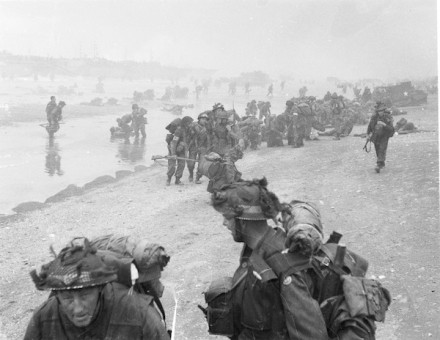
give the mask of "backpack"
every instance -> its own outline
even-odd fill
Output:
[[[321,306],[322,311],[326,320],[331,319],[331,315],[335,315],[335,308],[341,308],[341,304],[345,301],[347,309],[350,317],[369,318],[382,323],[385,319],[385,314],[391,302],[391,297],[389,291],[381,285],[379,281],[365,278],[368,268],[368,261],[361,256],[349,250],[346,250],[343,258],[342,265],[338,266],[335,263],[338,256],[338,239],[343,235],[338,234],[339,237],[335,237],[335,232],[330,238],[328,242],[322,246],[318,253],[312,257],[313,267],[319,278],[319,295],[317,298]],[[339,299],[339,305],[335,307],[334,302]]]
[[[168,264],[170,257],[162,246],[154,243],[149,243],[143,240],[130,236],[123,236],[110,234],[97,237],[90,241],[91,245],[98,249],[98,253],[109,258],[119,258],[112,264],[118,267],[118,281],[128,286],[132,284],[131,278],[126,278],[131,275],[123,269],[125,263],[130,262],[134,262],[138,271],[139,277],[136,283],[133,287],[138,293],[152,295],[165,321],[165,311],[159,298],[162,297],[164,287],[160,280],[161,274],[164,267]],[[125,277],[120,277],[122,272]],[[117,266],[120,262],[121,266]]]

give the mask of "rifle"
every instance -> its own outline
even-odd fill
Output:
[[[158,160],[159,159],[173,159],[182,160],[198,162],[200,160],[187,158],[181,157],[175,157],[175,158],[171,156],[167,155],[168,156],[157,155],[153,155],[151,159],[154,161]]]
[[[371,150],[371,142],[372,144],[371,138],[368,138],[368,136],[365,144],[363,148],[364,151],[365,149],[365,152],[369,153]]]

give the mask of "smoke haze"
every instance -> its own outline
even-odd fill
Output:
[[[74,58],[87,56],[119,60],[156,61],[166,65],[185,67],[199,67],[217,70],[226,75],[249,71],[260,70],[276,75],[286,74],[303,77],[318,77],[335,76],[349,79],[370,77],[383,79],[432,76],[437,74],[437,9],[435,0],[395,0],[383,1],[343,0],[289,1],[261,0],[245,1],[241,0],[223,1],[192,0],[186,1],[117,1],[0,1],[0,49],[16,54]]]

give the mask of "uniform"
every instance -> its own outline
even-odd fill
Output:
[[[336,94],[333,94],[332,97],[331,103],[330,103],[332,115],[332,123],[336,131],[335,132],[335,139],[339,140],[341,135],[342,131],[341,132],[343,122],[342,117],[342,113],[343,105],[342,101],[338,98]]]
[[[207,130],[205,126],[203,126],[197,122],[193,122],[190,126],[188,130],[188,137],[187,135],[188,143],[188,158],[195,160],[193,161],[187,161],[187,166],[190,174],[189,177],[191,182],[193,180],[193,176],[195,165],[195,161],[199,159],[199,164],[198,168],[200,167],[200,163],[207,152],[209,143],[209,140]],[[202,176],[197,170],[196,181],[199,181]]]
[[[167,136],[168,146],[168,151],[170,156],[174,155],[178,157],[185,157],[186,153],[186,142],[185,144],[186,136],[185,129],[180,125],[171,136],[169,135]],[[183,175],[183,173],[185,166],[185,160],[177,159],[168,159],[168,170],[167,174],[168,178],[167,184],[169,184],[173,175],[175,176],[175,184],[181,184],[180,179]],[[177,162],[177,167],[175,166]]]
[[[378,174],[385,165],[386,155],[388,143],[389,138],[393,136],[394,132],[393,122],[393,118],[389,112],[383,104],[379,104],[375,111],[375,114],[371,118],[367,130],[367,135],[371,136],[371,140],[374,144],[377,158],[377,165],[375,169]]]
[[[35,285],[38,290],[51,290],[50,296],[37,310],[33,315],[26,330],[24,340],[37,340],[106,339],[110,340],[125,339],[146,339],[169,340],[169,336],[164,322],[153,304],[153,297],[145,294],[139,294],[135,292],[131,295],[127,286],[115,281],[125,282],[124,278],[131,278],[132,259],[121,260],[122,267],[118,267],[108,255],[100,256],[87,238],[74,238],[52,261],[41,266],[39,271],[33,269],[30,274]],[[128,279],[127,285],[132,282]]]
[[[146,119],[144,116],[147,112],[144,108],[138,108],[133,111],[132,116],[132,126],[135,136],[136,139],[139,138],[139,131],[141,134],[143,139],[147,138],[146,137],[146,133],[145,129]]]
[[[231,297],[230,301],[223,299],[219,300],[232,308],[233,326],[231,339],[242,340],[266,339],[271,340],[302,340],[306,339],[323,340],[333,339],[348,340],[358,339],[375,340],[375,321],[383,321],[385,312],[391,300],[388,291],[375,281],[366,279],[362,281],[368,267],[364,260],[354,253],[349,252],[343,263],[345,276],[348,272],[353,279],[366,284],[375,283],[375,287],[371,289],[365,287],[364,295],[371,299],[370,293],[374,295],[373,304],[381,307],[372,314],[369,310],[364,313],[353,313],[345,296],[346,292],[351,297],[359,296],[359,289],[355,291],[341,291],[341,274],[337,271],[335,276],[328,274],[331,269],[333,274],[335,258],[333,252],[337,248],[335,243],[322,244],[322,226],[319,213],[313,206],[305,202],[297,201],[282,205],[274,194],[267,191],[267,179],[244,181],[227,186],[212,195],[212,204],[217,211],[223,214],[225,226],[231,231],[234,241],[245,243],[240,258],[240,266],[236,271],[229,285],[223,285],[223,290],[229,290]],[[281,211],[283,218],[283,224],[287,230],[274,229],[267,224],[267,220],[276,218]],[[215,314],[215,310],[209,309],[215,301],[209,289],[205,296],[209,296],[207,312]],[[308,239],[312,231],[319,236],[312,238]],[[295,249],[292,245],[305,245]],[[228,314],[229,310],[225,307],[224,314]],[[335,281],[325,281],[335,277]],[[330,285],[336,281],[337,286]]]
[[[99,314],[90,327],[82,328],[75,327],[66,317],[61,311],[56,297],[54,296],[48,299],[34,314],[28,326],[24,339],[27,340],[47,340],[94,339],[106,339],[110,340],[123,339],[146,339],[169,340],[170,338],[160,317],[152,302],[153,298],[146,295],[128,294],[128,288],[118,283],[109,283],[104,288],[100,296],[101,305]]]
[[[51,122],[51,114],[53,110],[57,107],[57,104],[54,96],[53,100],[52,100],[47,104],[46,109],[47,119],[50,124]]]
[[[126,139],[128,139],[132,130],[131,124],[133,119],[133,117],[131,114],[127,114],[118,119],[117,118],[118,125],[125,134]]]

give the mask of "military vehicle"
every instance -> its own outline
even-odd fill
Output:
[[[389,107],[393,106],[397,107],[412,106],[416,106],[420,105],[427,104],[427,93],[421,90],[415,89],[410,80],[396,85],[384,86],[375,87],[372,96],[373,100],[378,101],[382,101]]]

